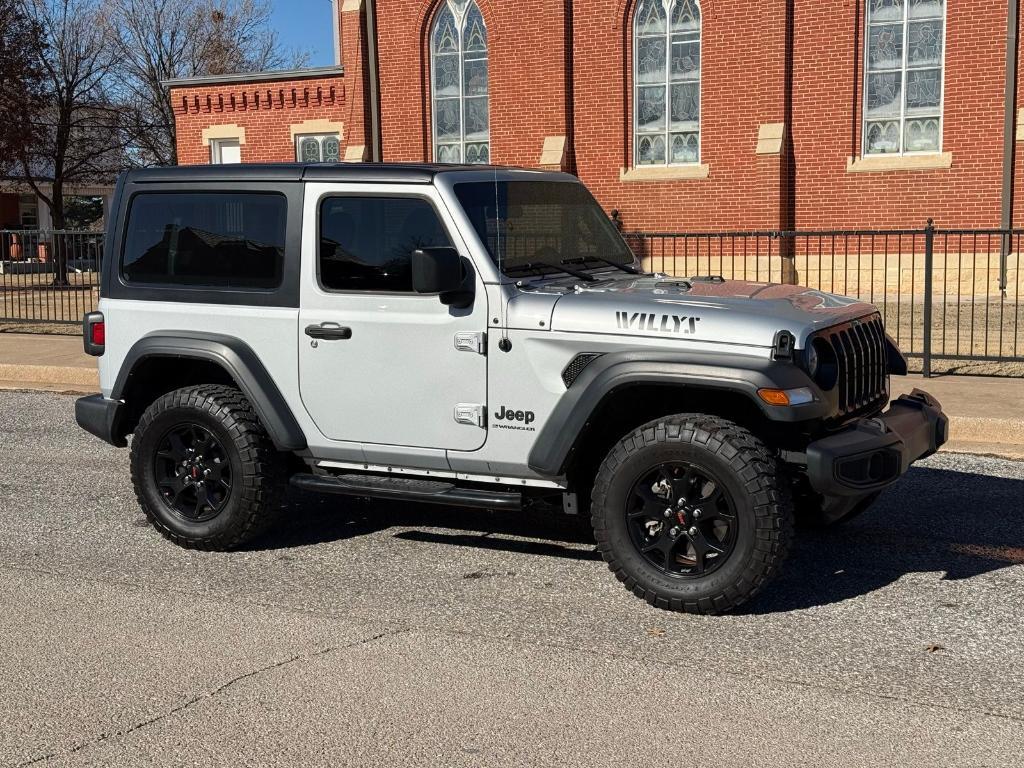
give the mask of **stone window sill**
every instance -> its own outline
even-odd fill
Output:
[[[710,166],[705,164],[695,165],[637,167],[620,169],[620,182],[643,182],[689,180],[700,180],[707,179],[710,174]]]
[[[938,154],[899,156],[876,156],[855,158],[847,157],[847,173],[861,173],[951,169],[953,162],[953,155],[949,152]]]

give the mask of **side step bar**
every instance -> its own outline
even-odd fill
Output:
[[[301,473],[291,476],[291,485],[302,490],[322,493],[413,501],[462,507],[509,510],[518,510],[522,508],[522,493],[464,488],[445,482],[404,477],[364,475],[360,474],[316,475],[309,473]]]

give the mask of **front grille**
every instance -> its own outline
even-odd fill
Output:
[[[886,343],[884,327],[880,316],[874,315],[869,318],[858,320],[828,329],[818,336],[829,341],[835,353],[837,362],[837,387],[839,416],[849,415],[867,408],[888,397],[888,372]]]

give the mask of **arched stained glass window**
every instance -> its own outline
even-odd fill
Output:
[[[921,153],[941,152],[942,134],[945,0],[869,0],[867,7],[866,60],[863,155]]]
[[[701,12],[698,0],[639,0],[634,13],[634,163],[639,166],[700,163],[701,38]]]
[[[482,13],[474,0],[446,0],[435,19],[430,39],[432,79],[431,95],[432,99],[434,155],[437,162],[489,163],[489,108],[487,32]]]

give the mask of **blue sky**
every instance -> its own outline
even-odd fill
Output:
[[[285,48],[297,48],[306,50],[310,53],[309,66],[329,66],[333,64],[333,42],[331,0],[272,0],[272,24],[279,34]]]

